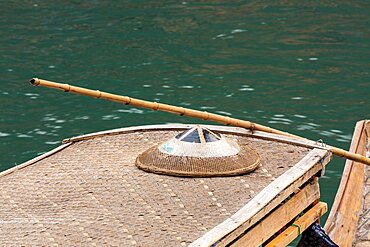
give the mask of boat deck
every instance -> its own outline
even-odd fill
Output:
[[[260,154],[261,166],[255,171],[245,175],[228,177],[194,178],[174,177],[144,172],[134,165],[137,155],[154,145],[172,137],[187,127],[182,125],[175,128],[166,127],[128,128],[123,130],[84,136],[67,140],[65,144],[54,150],[26,163],[0,173],[0,222],[0,242],[5,245],[19,246],[24,245],[56,246],[61,245],[74,246],[79,245],[100,246],[106,244],[117,246],[150,246],[154,243],[158,243],[162,246],[185,246],[193,242],[218,225],[231,217],[246,205],[267,186],[309,154],[314,149],[242,134],[246,130],[233,132],[236,128],[220,128],[228,138],[236,139],[240,145],[247,145],[254,148]],[[319,161],[326,152],[320,151],[320,155],[312,154]],[[278,195],[271,194],[272,199]]]

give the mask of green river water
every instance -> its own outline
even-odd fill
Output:
[[[322,139],[326,143],[348,149],[356,121],[370,117],[370,1],[147,1],[28,1],[24,0],[10,1],[1,1],[0,117],[0,172],[57,147],[62,139],[86,133],[128,126],[164,123],[201,123],[195,120],[64,93],[50,89],[31,87],[27,82],[30,78],[35,77],[136,97],[152,101],[164,102],[253,121],[315,140]],[[326,169],[326,174],[321,180],[322,200],[332,204],[345,160],[336,158]]]

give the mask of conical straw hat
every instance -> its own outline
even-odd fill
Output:
[[[246,146],[241,147],[235,142],[226,138],[221,135],[201,126],[197,126],[189,130],[182,132],[175,137],[163,143],[150,148],[138,156],[136,160],[136,166],[145,171],[176,176],[201,177],[226,176],[244,174],[252,171],[257,168],[260,163],[260,158],[256,151]]]

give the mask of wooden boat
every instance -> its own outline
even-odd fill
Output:
[[[122,96],[32,78],[31,83],[125,103],[168,112],[206,119],[241,127],[201,126],[176,124],[132,127],[89,134],[64,140],[61,146],[28,162],[0,173],[1,200],[0,205],[0,242],[6,245],[78,246],[82,245],[97,246],[105,245],[128,246],[286,246],[320,218],[327,210],[327,204],[320,201],[319,179],[331,158],[332,153],[370,164],[370,160],[366,157],[305,139],[250,122],[159,103],[153,103]]]
[[[147,246],[155,244],[157,246],[224,246],[230,244],[234,246],[285,246],[319,218],[327,210],[326,203],[319,202],[320,196],[318,178],[322,173],[331,156],[329,151],[288,137],[231,127],[211,126],[206,127],[231,139],[236,139],[240,145],[246,144],[257,151],[261,160],[261,166],[253,172],[236,176],[198,177],[181,177],[164,175],[143,171],[135,166],[135,158],[145,150],[172,137],[192,126],[178,124],[134,127],[90,134],[65,140],[63,145],[26,163],[0,173],[0,183],[2,200],[0,200],[0,242],[6,245],[43,245],[47,246],[68,245],[88,245]],[[280,234],[275,234],[282,230],[286,230]]]
[[[370,246],[370,171],[369,167],[359,163],[347,160],[343,173],[340,185],[336,197],[325,226],[325,230],[336,243],[340,246],[356,246],[361,247]],[[370,156],[370,120],[364,120],[357,123],[355,129],[350,149],[350,151]]]

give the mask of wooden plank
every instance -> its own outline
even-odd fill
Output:
[[[290,199],[275,210],[244,235],[231,245],[236,247],[249,246],[259,246],[269,239],[277,232],[290,222],[315,201],[319,200],[320,196],[318,181],[319,180],[315,179],[311,183],[307,185]]]
[[[324,228],[327,233],[332,239],[335,242],[340,246],[351,246],[356,234],[357,226],[361,209],[361,203],[363,195],[364,171],[364,166],[363,164],[347,160],[339,188],[338,189],[334,203]],[[366,136],[365,129],[366,121],[359,121],[356,125],[351,145],[350,151],[356,153],[365,154]]]
[[[290,243],[297,237],[299,236],[299,233],[305,231],[308,227],[319,219],[327,210],[327,204],[322,202],[319,202],[302,216],[297,220],[293,223],[295,225],[290,226],[274,239],[269,243],[265,246],[268,247],[281,247],[286,246]]]
[[[331,153],[326,150],[314,149],[307,154],[302,160],[267,186],[247,204],[233,215],[198,239],[188,246],[210,246],[217,243],[217,246],[224,246],[232,242],[267,214],[275,208],[298,188],[316,174],[323,169],[326,164],[330,161]]]

